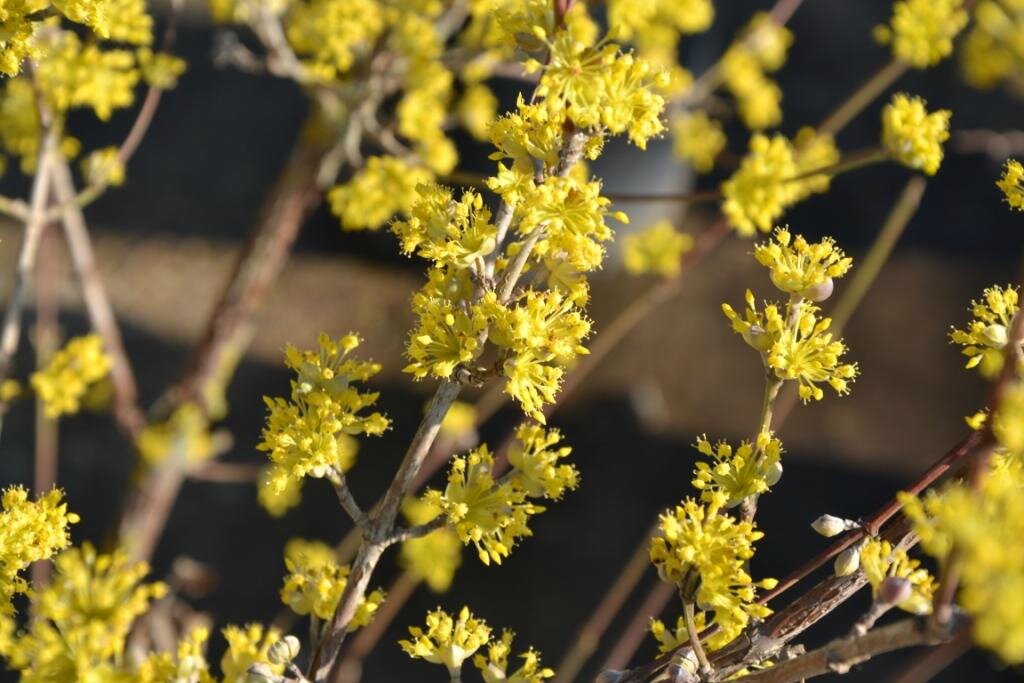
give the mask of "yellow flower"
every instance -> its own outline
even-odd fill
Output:
[[[375,156],[367,159],[365,166],[357,172],[345,183],[334,187],[328,193],[331,211],[340,218],[343,230],[376,230],[396,214],[408,212],[418,198],[416,190],[418,185],[429,182],[434,178],[429,171],[412,166],[399,158],[387,156]]]
[[[840,153],[835,144],[833,136],[829,134],[819,134],[813,127],[802,127],[792,141],[798,172],[801,176],[834,165],[840,161]],[[830,185],[831,175],[823,174],[806,175],[803,179],[791,182],[793,194],[792,202],[799,202],[813,194],[820,194],[828,191]]]
[[[650,273],[672,278],[677,276],[681,273],[682,257],[693,248],[694,239],[689,234],[676,231],[671,222],[667,220],[660,220],[641,232],[629,234],[623,240],[623,262],[628,273],[635,275]]]
[[[523,660],[522,666],[512,672],[508,671],[508,660],[511,653],[514,634],[511,630],[504,629],[500,640],[494,640],[489,644],[487,655],[477,654],[474,659],[474,664],[480,671],[485,683],[541,683],[546,679],[554,677],[555,673],[552,669],[541,666],[540,654],[531,647],[519,657]]]
[[[753,294],[748,290],[746,294],[746,309],[742,317],[729,304],[723,304],[723,311],[732,324],[733,330],[742,336],[746,342],[761,353],[766,367],[780,380],[796,380],[799,384],[798,394],[803,401],[820,400],[825,392],[817,384],[828,383],[840,396],[849,392],[849,383],[857,376],[857,365],[841,363],[840,359],[847,349],[842,340],[834,340],[829,328],[832,319],[819,317],[819,308],[807,302],[788,302],[782,312],[777,304],[767,304],[761,312],[757,310]]]
[[[324,620],[331,619],[345,589],[350,569],[347,565],[338,565],[332,548],[324,543],[296,538],[287,542],[285,549],[285,565],[288,572],[280,592],[282,602],[298,615],[313,614]],[[364,597],[348,627],[350,632],[370,623],[385,597],[383,590],[375,589]]]
[[[402,370],[418,379],[431,376],[441,379],[451,378],[458,366],[472,362],[482,352],[480,337],[488,329],[489,319],[486,303],[495,299],[493,292],[481,303],[464,306],[458,305],[459,298],[446,298],[436,295],[431,282],[413,297],[412,310],[418,317],[418,326],[411,331],[407,344],[406,355],[412,362]]]
[[[756,134],[751,138],[749,152],[742,160],[739,167],[722,186],[723,197],[722,210],[732,227],[742,236],[752,236],[757,230],[768,232],[792,201],[794,184],[786,182],[800,174],[791,144],[785,137],[778,135],[772,137]]]
[[[274,465],[268,465],[262,469],[257,487],[257,501],[273,517],[281,517],[289,510],[297,506],[301,501],[303,479],[287,476],[287,472]]]
[[[558,464],[561,459],[568,457],[572,449],[567,446],[556,447],[562,439],[561,433],[556,429],[546,430],[538,425],[530,423],[524,423],[518,427],[515,433],[515,441],[509,450],[508,462],[514,469],[512,476],[530,497],[543,497],[554,500],[560,500],[566,491],[577,488],[579,483],[579,472],[572,464]]]
[[[481,194],[471,190],[465,190],[460,200],[455,200],[451,190],[441,185],[419,185],[416,189],[418,197],[411,207],[409,219],[392,222],[391,229],[402,243],[402,251],[408,255],[415,253],[421,257],[435,262],[437,266],[469,267],[494,251],[496,244],[496,227],[490,222],[491,212],[484,206]]]
[[[146,563],[130,563],[122,552],[100,556],[90,544],[82,547],[65,551],[55,560],[55,574],[51,584],[33,596],[32,603],[34,616],[25,632],[17,637],[7,655],[9,667],[21,672],[21,680],[28,682],[62,681],[118,680],[128,635],[135,620],[149,609],[150,603],[166,594],[166,587],[161,583],[143,584],[142,580],[150,570]]]
[[[701,501],[711,503],[724,497],[723,507],[729,508],[738,505],[744,500],[768,491],[781,478],[782,468],[780,460],[782,449],[781,441],[772,437],[771,433],[760,433],[754,443],[743,440],[735,450],[723,439],[712,445],[705,436],[699,437],[695,445],[698,451],[712,460],[712,462],[697,462],[692,486],[701,491]]]
[[[379,364],[357,360],[348,356],[360,343],[357,335],[349,334],[335,341],[323,332],[318,338],[319,351],[301,351],[290,345],[285,350],[286,365],[296,372],[296,379],[292,380],[290,399],[263,397],[268,409],[267,422],[257,449],[267,451],[273,466],[268,476],[275,492],[280,493],[289,486],[288,479],[309,476],[319,478],[330,476],[336,470],[344,471],[353,463],[357,445],[351,434],[381,435],[389,426],[389,420],[378,412],[367,414],[361,412],[375,403],[379,394],[375,392],[359,392],[355,381],[365,381],[379,372]]]
[[[399,558],[400,565],[418,579],[424,581],[433,592],[440,593],[447,591],[462,560],[462,542],[450,528],[442,527],[423,537],[409,540],[402,543]],[[410,525],[418,525],[430,522],[441,512],[441,508],[426,501],[408,497],[402,504],[401,511]]]
[[[716,496],[705,507],[690,498],[660,516],[659,534],[651,540],[650,557],[662,580],[678,585],[683,600],[694,604],[698,609],[715,613],[707,625],[717,624],[726,643],[739,634],[752,618],[763,618],[772,612],[768,608],[755,602],[757,586],[769,589],[777,583],[771,578],[755,583],[744,568],[746,563],[755,553],[754,543],[764,536],[751,522],[739,521],[720,510],[725,496]]]
[[[879,42],[892,45],[893,57],[920,69],[933,66],[953,52],[953,38],[967,25],[968,16],[961,0],[904,0],[895,3],[890,24],[876,27],[875,36]]]
[[[224,683],[247,683],[247,669],[255,663],[266,664],[277,676],[283,672],[284,666],[280,664],[272,664],[268,658],[268,649],[281,638],[280,632],[272,628],[265,629],[262,625],[253,623],[242,627],[230,625],[223,629],[222,633],[228,645],[220,663]]]
[[[40,61],[37,70],[39,90],[55,110],[62,113],[74,108],[83,107],[91,108],[99,119],[108,121],[115,110],[130,107],[134,101],[134,89],[141,77],[133,52],[122,49],[104,49],[94,43],[83,43],[73,32],[64,31],[53,34],[46,39],[44,48],[46,57]]]
[[[123,184],[125,175],[124,166],[118,156],[118,151],[116,147],[107,147],[102,149],[94,151],[83,160],[81,165],[83,174],[89,183],[96,185],[106,185],[119,186]]]
[[[490,127],[497,117],[498,100],[487,86],[480,84],[468,85],[456,107],[456,113],[465,129],[477,140],[487,140]]]
[[[1020,539],[1024,534],[1024,470],[1019,461],[991,468],[982,481],[980,490],[973,490],[967,485],[958,483],[949,485],[939,492],[930,492],[921,498],[903,494],[901,501],[925,552],[945,563],[952,548],[956,548],[961,574],[958,602],[970,616],[974,639],[980,645],[992,650],[1010,665],[1024,663],[1024,555],[1020,551]]]
[[[32,374],[30,382],[33,388],[44,404],[46,415],[51,418],[78,412],[82,399],[89,387],[106,377],[110,368],[110,360],[104,351],[102,339],[96,333],[70,339],[50,360],[46,367]]]
[[[823,238],[821,242],[809,243],[801,234],[793,238],[787,228],[776,228],[773,239],[755,246],[754,257],[762,265],[769,269],[772,282],[781,291],[818,301],[828,297],[832,290],[834,278],[843,277],[852,265],[852,259],[846,256],[842,250],[835,246],[835,241],[829,237]]]
[[[385,29],[384,7],[379,3],[360,0],[315,0],[308,3],[290,3],[286,29],[288,41],[297,54],[302,57],[311,77],[316,80],[327,81],[347,72],[358,56],[368,52],[377,38]],[[239,2],[238,6],[245,6],[246,2]]]
[[[884,108],[882,116],[882,144],[890,155],[899,162],[911,168],[920,170],[928,175],[935,175],[943,159],[943,144],[949,137],[948,129],[951,112],[947,110],[938,110],[929,114],[923,99],[900,93],[894,96],[891,103]]]
[[[543,507],[529,503],[525,490],[513,481],[495,481],[492,473],[493,457],[484,444],[465,456],[453,458],[446,488],[443,492],[431,489],[425,493],[424,502],[443,511],[463,544],[473,543],[477,549],[479,558],[486,566],[493,562],[500,564],[509,554],[519,538],[532,535],[527,523],[530,517],[544,511]]]
[[[869,539],[862,548],[860,554],[860,567],[871,586],[873,595],[877,596],[879,588],[884,580],[891,577],[905,579],[911,585],[911,591],[908,597],[895,605],[902,610],[919,615],[931,613],[934,588],[934,579],[926,569],[920,567],[919,561],[909,558],[905,550],[894,548],[888,541],[873,539]]]
[[[142,458],[150,465],[156,465],[171,457],[188,464],[199,463],[215,455],[214,440],[209,431],[209,422],[201,409],[195,403],[185,403],[176,409],[167,421],[147,425],[136,439],[136,446]]]
[[[706,173],[712,170],[715,160],[726,144],[727,139],[720,123],[715,119],[710,118],[704,111],[698,110],[677,115],[671,122],[671,131],[674,142],[673,149],[675,156],[681,160],[689,162],[698,173]]]
[[[489,642],[492,631],[483,620],[473,617],[467,606],[463,607],[456,619],[439,608],[428,613],[426,617],[426,628],[414,627],[408,628],[412,639],[399,641],[400,646],[411,658],[421,658],[428,662],[445,665],[451,675],[457,677],[464,661]]]
[[[1006,200],[1010,207],[1024,212],[1024,186],[1022,186],[1022,180],[1024,180],[1024,166],[1019,161],[1012,159],[1008,159],[1005,164],[1004,171],[1000,179],[996,184],[999,189],[1003,192]]]
[[[1004,80],[1012,80],[1024,64],[1024,51],[1021,40],[1024,35],[1024,10],[1016,0],[983,0],[975,5],[975,19],[962,45],[960,53],[965,79],[973,87],[989,89],[994,87]]]
[[[761,12],[756,14],[723,56],[719,63],[722,78],[726,87],[736,98],[740,116],[747,127],[753,130],[760,130],[778,125],[782,119],[781,103],[782,93],[780,87],[765,73],[775,71],[783,65],[793,38],[789,31],[775,22],[768,14]]]
[[[18,574],[34,562],[46,560],[70,544],[69,526],[79,520],[77,514],[69,513],[61,491],[55,489],[38,498],[35,502],[29,500],[27,490],[18,486],[5,489],[0,500],[0,616],[10,615],[13,611],[11,600],[16,594],[23,593],[28,589],[28,583]]]
[[[972,300],[970,310],[973,318],[964,329],[953,329],[950,335],[951,342],[964,347],[962,353],[968,357],[966,368],[978,367],[983,376],[993,378],[1001,371],[1003,364],[1003,350],[1008,342],[1008,332],[1012,319],[1018,310],[1019,292],[1015,286],[1008,284],[1005,288],[994,286],[985,289],[981,300]]]

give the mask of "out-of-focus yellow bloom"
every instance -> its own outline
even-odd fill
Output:
[[[0,384],[0,404],[5,404],[9,403],[22,395],[23,389],[21,385],[17,380],[9,379],[5,379]]]
[[[301,502],[302,496],[303,478],[285,477],[283,481],[283,488],[278,488],[279,480],[275,465],[269,465],[261,471],[257,492],[257,499],[260,505],[273,517],[281,517],[289,510],[295,507]]]
[[[473,616],[467,606],[463,607],[455,619],[439,608],[428,613],[426,617],[426,628],[414,627],[409,628],[411,639],[399,641],[400,646],[410,657],[423,659],[428,662],[445,665],[452,677],[456,679],[464,661],[472,657],[474,653],[489,642],[492,630],[484,621]]]
[[[107,147],[91,152],[81,163],[82,171],[88,182],[95,185],[108,185],[119,186],[123,184],[125,176],[125,168],[118,155],[117,147]]]
[[[1008,333],[1011,322],[1019,307],[1019,291],[1014,285],[1004,287],[994,286],[985,289],[980,300],[972,300],[970,310],[972,318],[964,329],[953,329],[950,335],[950,342],[964,346],[962,353],[968,357],[966,368],[978,367],[983,376],[993,378],[1001,371],[1003,364],[1004,349],[1009,340]]]
[[[223,629],[222,633],[227,643],[227,649],[221,660],[220,665],[224,683],[247,683],[247,668],[257,663],[267,665],[275,674],[280,675],[284,669],[283,664],[273,664],[268,658],[268,649],[281,638],[281,634],[274,628],[265,629],[261,624],[254,623],[241,627],[230,625]]]
[[[1024,185],[1021,184],[1024,179],[1024,166],[1019,161],[1012,159],[1008,159],[1005,164],[1003,173],[996,185],[1004,194],[1006,200],[1010,207],[1020,211],[1024,211]]]
[[[150,570],[147,564],[129,562],[124,554],[99,555],[90,544],[82,547],[64,551],[55,561],[55,574],[51,585],[33,595],[32,603],[34,615],[24,633],[7,643],[5,653],[9,667],[20,672],[21,680],[33,683],[52,681],[106,681],[121,680],[127,637],[134,621],[147,610],[151,602],[167,593],[162,583],[144,584],[142,580]]]
[[[723,197],[722,210],[732,227],[743,236],[751,236],[757,231],[768,232],[792,201],[795,184],[787,182],[798,175],[799,171],[792,146],[784,136],[776,135],[770,138],[756,133],[750,140],[749,152],[742,160],[739,167],[722,186]]]
[[[313,614],[324,620],[331,619],[345,589],[350,569],[347,565],[339,565],[335,559],[334,550],[325,543],[295,538],[287,542],[285,549],[285,565],[288,572],[280,593],[282,602],[299,615]],[[354,616],[348,627],[350,632],[370,623],[385,597],[383,590],[376,589],[366,595],[357,608]]]
[[[724,507],[729,508],[738,505],[746,499],[764,493],[777,483],[782,473],[781,457],[782,449],[781,441],[775,438],[769,433],[760,433],[754,443],[743,440],[735,450],[723,439],[713,444],[704,436],[699,437],[695,445],[699,453],[710,458],[711,462],[697,462],[692,485],[701,491],[701,500],[710,503],[724,495]]]
[[[892,546],[888,541],[873,539],[869,539],[861,549],[860,556],[860,567],[871,586],[873,595],[877,596],[879,588],[884,580],[891,577],[903,579],[910,583],[911,590],[908,596],[895,605],[902,610],[918,615],[931,613],[935,580],[926,569],[920,567],[920,562],[908,557],[906,551]]]
[[[877,26],[874,31],[876,39],[883,44],[891,44],[894,58],[901,60],[918,69],[930,68],[953,52],[953,38],[967,25],[968,16],[961,0],[903,0],[894,4],[892,17],[889,24]]]
[[[514,671],[508,671],[509,665],[508,661],[511,654],[514,635],[512,631],[504,629],[500,640],[492,640],[488,648],[487,655],[477,654],[474,658],[474,664],[479,670],[486,683],[541,683],[546,679],[554,677],[555,673],[551,668],[541,667],[540,654],[531,647],[519,656],[523,661],[522,665]]]
[[[1024,534],[1024,468],[1019,461],[1004,461],[1003,466],[990,468],[978,491],[965,484],[951,484],[939,492],[931,492],[920,498],[904,494],[901,500],[925,551],[944,562],[949,561],[949,553],[955,547],[961,572],[959,603],[970,616],[974,639],[980,645],[993,651],[1009,664],[1024,663],[1024,555],[1020,551],[1020,539]]]
[[[43,402],[46,415],[51,418],[78,412],[83,397],[89,386],[105,378],[110,369],[110,359],[104,351],[102,339],[96,333],[70,339],[51,359],[46,367],[32,374],[30,381],[33,388]]]
[[[468,86],[460,98],[456,106],[456,113],[463,126],[476,140],[487,140],[489,129],[497,117],[498,100],[487,86],[480,84],[473,84]]]
[[[882,116],[882,144],[894,159],[911,168],[920,170],[928,175],[935,175],[943,159],[943,144],[949,137],[949,121],[952,113],[946,109],[928,113],[924,99],[900,93],[893,96],[892,102],[884,108]]]
[[[715,160],[726,144],[727,140],[720,122],[711,118],[703,111],[698,110],[682,114],[672,119],[671,130],[674,143],[673,150],[676,157],[691,164],[698,173],[706,173],[712,170]]]
[[[793,194],[792,202],[799,202],[813,194],[827,193],[832,175],[825,173],[811,174],[815,171],[827,168],[839,162],[841,156],[832,136],[828,134],[819,134],[813,127],[803,127],[797,133],[792,142],[796,163],[802,180],[791,182]]]
[[[965,78],[972,86],[985,89],[992,88],[1006,81],[1013,87],[1019,84],[1019,75],[1024,64],[1024,8],[1018,0],[983,0],[975,5],[973,22],[960,51],[961,61]]]
[[[800,234],[794,238],[786,228],[777,228],[773,234],[773,239],[756,245],[754,251],[754,257],[762,265],[769,269],[772,282],[778,289],[789,294],[794,294],[815,300],[826,298],[832,289],[832,279],[841,277],[847,273],[852,264],[852,259],[845,256],[844,252],[835,245],[834,239],[827,237],[816,243],[810,243]],[[825,293],[824,297],[816,296]]]
[[[167,421],[147,425],[136,439],[136,446],[143,459],[150,465],[156,465],[171,457],[192,465],[214,456],[214,441],[209,431],[209,423],[201,409],[195,403],[186,403],[177,408]]]
[[[747,127],[753,130],[760,130],[778,125],[782,119],[781,103],[782,97],[781,88],[765,73],[776,71],[784,64],[788,49],[793,40],[791,32],[776,23],[766,12],[756,14],[723,56],[718,66],[726,87],[736,98],[740,116]]]
[[[399,562],[403,568],[417,578],[425,582],[433,592],[442,593],[447,591],[462,560],[462,542],[450,528],[442,527],[425,536],[406,541],[402,544],[399,557]],[[401,511],[409,523],[414,526],[428,523],[442,513],[440,508],[426,501],[408,497],[403,503]]]
[[[681,271],[682,256],[692,249],[694,241],[691,235],[677,231],[669,220],[660,220],[645,230],[627,235],[623,240],[623,262],[627,272],[634,275],[655,274],[670,278],[678,276]]]
[[[367,159],[366,164],[345,183],[332,188],[327,195],[333,213],[340,218],[342,228],[346,230],[376,230],[396,214],[408,212],[417,200],[417,185],[431,181],[434,177],[429,171],[413,166],[398,158],[389,156],[375,156]]]
[[[690,498],[660,516],[659,534],[651,540],[650,558],[663,580],[678,586],[683,600],[692,603],[700,610],[713,612],[714,616],[706,623],[718,625],[721,630],[716,637],[727,643],[741,632],[751,618],[763,618],[772,612],[768,607],[756,603],[756,587],[771,589],[777,582],[772,578],[755,583],[745,569],[745,563],[755,554],[754,543],[764,536],[751,522],[740,521],[721,511],[725,496],[717,495],[704,506]],[[719,646],[717,639],[711,648]]]
[[[69,513],[61,491],[53,490],[33,501],[29,500],[27,490],[21,487],[12,487],[5,490],[0,498],[0,573],[0,616],[10,615],[13,611],[11,600],[16,594],[23,593],[28,589],[28,584],[19,574],[33,562],[45,560],[67,547],[70,542],[69,526],[79,520],[77,514]]]

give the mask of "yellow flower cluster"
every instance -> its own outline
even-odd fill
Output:
[[[635,45],[638,54],[647,60],[657,64],[670,74],[670,84],[667,91],[671,94],[680,94],[688,88],[692,80],[690,74],[679,65],[678,48],[681,37],[706,31],[711,25],[714,18],[714,7],[711,0],[611,0],[607,3],[608,13],[608,25],[616,28],[616,36]]]
[[[460,200],[455,200],[451,189],[438,185],[430,184],[417,187],[418,197],[411,206],[409,219],[392,222],[391,229],[400,240],[403,253],[410,255],[415,254],[440,266],[447,264],[464,269],[474,265],[494,251],[496,244],[496,228],[491,222],[491,212],[484,204],[481,194],[471,190],[465,191]]]
[[[742,441],[736,449],[723,440],[713,444],[704,436],[699,437],[695,445],[699,453],[710,458],[711,462],[697,462],[692,485],[701,491],[701,501],[711,503],[724,498],[723,507],[728,508],[738,505],[746,499],[766,492],[779,481],[782,474],[781,455],[783,451],[781,441],[762,431],[754,442]]]
[[[1004,288],[995,285],[985,289],[981,299],[972,301],[970,309],[972,318],[964,329],[954,328],[950,334],[950,342],[963,346],[963,354],[968,357],[966,368],[978,367],[984,377],[993,378],[1000,372],[1003,366],[1003,350],[1008,342],[1008,331],[1011,322],[1019,307],[1019,291],[1014,285],[1008,285]]]
[[[719,66],[726,87],[736,99],[740,116],[746,126],[752,130],[761,130],[779,125],[782,119],[781,101],[782,95],[781,88],[766,74],[778,70],[785,62],[788,50],[793,40],[791,32],[779,25],[767,14],[757,13],[738,38],[722,57]]]
[[[45,560],[67,547],[70,542],[69,526],[78,521],[78,515],[69,513],[61,491],[53,490],[33,502],[29,500],[26,488],[12,487],[5,490],[0,498],[0,616],[8,616],[14,611],[10,600],[17,594],[24,593],[28,587],[27,582],[18,574],[34,562]]]
[[[180,639],[175,653],[165,652],[152,652],[140,663],[138,671],[127,674],[122,678],[112,679],[100,677],[95,680],[128,680],[140,683],[176,683],[180,681],[193,681],[197,683],[215,683],[214,677],[210,674],[205,655],[205,650],[209,634],[208,628],[195,627]]]
[[[1005,199],[1011,208],[1024,212],[1024,185],[1021,184],[1024,179],[1024,166],[1019,161],[1012,159],[1008,159],[1005,164],[1004,171],[1000,179],[996,184],[999,189],[1004,193]]]
[[[859,559],[860,567],[872,588],[873,596],[877,597],[880,586],[888,578],[892,577],[906,580],[911,588],[908,596],[899,601],[895,606],[905,611],[919,615],[931,613],[935,581],[929,572],[920,566],[920,561],[909,558],[905,550],[894,548],[887,540],[869,539],[861,549]]]
[[[555,673],[552,669],[541,665],[540,654],[531,647],[519,656],[523,661],[522,665],[513,671],[508,671],[509,666],[508,661],[511,654],[514,635],[512,631],[504,629],[500,640],[492,640],[488,647],[487,657],[478,653],[474,658],[474,664],[479,670],[486,683],[541,683],[546,679],[554,677]]]
[[[416,188],[419,184],[430,182],[434,177],[429,171],[414,166],[399,158],[390,156],[375,156],[367,159],[365,166],[352,176],[348,182],[336,186],[329,191],[327,196],[333,213],[339,217],[343,230],[376,230],[396,214],[408,212],[417,198]]]
[[[992,88],[1004,81],[1015,82],[1024,63],[1024,7],[1016,0],[983,0],[975,5],[973,22],[963,43],[960,53],[965,78],[969,84],[979,88]]]
[[[248,668],[255,664],[264,664],[276,675],[280,675],[284,668],[283,664],[276,664],[270,661],[268,654],[269,648],[281,639],[281,634],[275,628],[265,628],[260,624],[253,623],[242,627],[230,625],[223,629],[222,633],[227,644],[227,648],[220,662],[223,683],[248,683]]]
[[[522,666],[512,672],[508,671],[514,633],[508,629],[504,630],[500,639],[492,639],[492,631],[485,621],[473,616],[468,607],[463,607],[456,617],[439,608],[427,613],[425,628],[409,627],[411,639],[399,641],[399,645],[410,657],[445,666],[453,681],[460,680],[463,663],[484,647],[488,648],[487,655],[478,654],[472,659],[486,683],[541,683],[555,674],[552,669],[541,666],[539,653],[531,647],[519,657],[523,660]]]
[[[572,450],[570,446],[559,446],[562,436],[557,429],[546,430],[536,424],[524,423],[518,427],[515,433],[515,441],[509,449],[508,462],[514,468],[510,479],[523,489],[528,496],[537,498],[542,497],[551,500],[561,500],[566,490],[575,490],[579,483],[579,472],[572,464],[560,463],[561,460],[568,457]]]
[[[176,409],[166,421],[149,424],[142,431],[136,439],[136,447],[143,460],[151,465],[158,465],[170,457],[189,464],[195,464],[208,459],[214,455],[214,440],[209,431],[209,422],[201,408],[193,403],[185,403]]]
[[[726,145],[727,139],[720,122],[710,117],[703,110],[684,112],[672,119],[670,127],[673,140],[673,152],[678,159],[688,162],[698,173],[707,173],[712,170],[716,159]]]
[[[852,259],[845,256],[844,252],[836,246],[834,240],[828,236],[818,243],[810,243],[800,234],[794,238],[787,228],[777,228],[773,235],[773,239],[755,246],[754,257],[762,265],[769,269],[772,282],[780,291],[817,301],[827,298],[832,292],[834,278],[843,277],[852,265]]]
[[[321,619],[330,619],[333,615],[347,584],[350,567],[337,563],[333,549],[325,543],[295,538],[286,543],[284,557],[287,574],[280,592],[282,602],[298,615],[312,614]],[[385,593],[378,588],[366,595],[359,605],[349,627],[350,632],[370,623],[385,598]]]
[[[781,135],[768,136],[755,134],[750,141],[748,154],[741,160],[739,168],[722,184],[723,202],[721,208],[732,227],[742,236],[752,236],[756,231],[769,232],[779,217],[791,206],[813,194],[828,191],[829,175],[813,173],[838,161],[839,155],[830,136],[816,135],[812,129],[805,128],[800,130],[792,143]]]
[[[903,494],[904,512],[912,522],[924,550],[941,561],[948,561],[950,551],[955,547],[961,570],[961,578],[958,602],[971,617],[974,638],[978,644],[992,650],[1009,664],[1024,663],[1024,555],[1020,551],[1020,539],[1024,533],[1024,469],[1018,459],[990,469],[978,491],[965,484],[952,484],[939,492],[931,492],[921,498]]]
[[[9,667],[20,672],[21,680],[27,683],[42,683],[48,681],[116,681],[126,674],[125,648],[127,637],[134,621],[147,610],[151,602],[167,593],[162,583],[145,584],[141,581],[150,570],[145,563],[132,563],[120,552],[101,556],[91,545],[64,551],[55,561],[56,572],[51,584],[32,596],[33,616],[24,632],[3,643],[3,656],[7,658]]]
[[[389,420],[378,412],[367,414],[361,412],[375,403],[378,396],[377,392],[359,392],[355,381],[364,382],[379,372],[379,364],[357,360],[348,356],[360,343],[356,335],[348,334],[335,341],[322,333],[318,338],[318,351],[301,351],[290,345],[285,349],[285,364],[297,374],[292,382],[290,399],[263,397],[269,412],[259,449],[268,452],[272,465],[267,477],[274,492],[280,493],[289,488],[291,480],[309,476],[319,478],[331,476],[335,471],[343,471],[353,465],[357,444],[352,435],[358,434],[379,435],[389,427]]]
[[[108,185],[119,186],[123,184],[125,177],[125,170],[124,165],[118,155],[118,149],[114,147],[106,147],[92,152],[81,161],[81,168],[83,175],[90,184],[97,185]]]
[[[447,591],[462,560],[462,542],[452,529],[446,527],[442,527],[421,538],[410,539],[402,544],[399,557],[399,564],[408,572],[418,579],[424,581],[431,590],[438,593]],[[409,498],[403,502],[401,510],[408,523],[414,526],[428,523],[442,513],[441,508],[424,500]]]
[[[90,386],[106,377],[110,368],[110,360],[104,351],[102,339],[96,333],[70,339],[65,346],[53,355],[46,367],[32,374],[30,381],[33,388],[43,402],[46,415],[51,418],[78,412],[82,400]]]
[[[264,467],[261,471],[257,489],[257,501],[272,517],[282,517],[291,509],[300,504],[304,479],[291,477],[285,478],[283,488],[277,488],[281,482],[280,478],[276,476],[277,472],[275,465],[271,464]],[[355,442],[346,440],[345,444],[353,446],[351,450],[345,451],[349,468],[354,461],[352,457],[356,454]]]
[[[660,516],[659,535],[651,540],[650,558],[664,581],[677,585],[684,601],[695,605],[698,610],[714,613],[706,624],[718,626],[720,630],[708,645],[713,649],[735,638],[753,617],[759,619],[771,613],[768,607],[755,603],[757,587],[771,589],[777,582],[771,578],[755,583],[745,569],[745,565],[755,552],[754,543],[764,536],[751,522],[737,520],[721,510],[725,496],[718,495],[704,507],[690,498]]]
[[[445,491],[430,489],[423,495],[426,503],[443,511],[461,541],[465,544],[472,542],[476,547],[480,561],[488,565],[492,562],[499,564],[508,556],[519,538],[532,535],[528,525],[530,516],[543,512],[545,508],[529,502],[527,492],[513,479],[495,480],[492,473],[494,460],[485,444],[465,455],[453,459]]]
[[[626,271],[633,275],[654,274],[670,278],[679,276],[682,265],[682,256],[693,248],[694,241],[691,235],[677,231],[669,220],[659,220],[645,230],[627,235],[622,241],[623,261]]]
[[[439,608],[426,614],[426,628],[414,627],[409,628],[411,639],[399,641],[400,646],[411,658],[419,658],[431,663],[444,665],[455,680],[459,680],[458,676],[464,661],[470,658],[478,650],[487,645],[491,637],[491,630],[484,620],[474,617],[467,607],[463,607],[455,618]]]
[[[968,17],[962,0],[902,0],[894,4],[892,17],[889,24],[875,27],[875,38],[883,44],[892,44],[893,57],[919,69],[931,67],[953,52],[953,38],[967,25]]]
[[[949,137],[949,121],[952,113],[947,110],[938,110],[929,114],[923,99],[898,93],[882,111],[882,145],[893,159],[913,169],[918,169],[928,175],[935,175],[943,159],[943,144]]]
[[[748,290],[746,294],[746,308],[742,316],[727,304],[723,304],[723,311],[732,324],[733,330],[742,336],[747,343],[760,352],[766,367],[780,380],[796,380],[799,384],[799,396],[804,402],[821,399],[824,393],[818,384],[827,383],[841,396],[849,391],[849,384],[857,375],[857,364],[847,364],[840,361],[847,348],[841,340],[835,339],[829,330],[832,319],[820,316],[820,308],[804,301],[788,301],[783,308],[776,304],[766,304],[763,311],[758,311],[753,293]]]
[[[578,128],[620,134],[625,133],[638,148],[645,149],[648,140],[664,130],[660,115],[665,103],[659,91],[668,87],[668,74],[644,60],[620,52],[618,46],[611,44],[592,46],[575,38],[567,31],[561,31],[547,44],[549,51],[548,61],[543,66],[537,59],[526,62],[526,71],[531,72],[543,69],[535,95],[544,98],[549,107],[559,107],[559,113]],[[538,29],[542,40],[547,38],[543,29]]]

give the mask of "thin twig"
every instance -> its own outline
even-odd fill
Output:
[[[340,504],[359,530],[365,534],[369,534],[370,526],[367,516],[357,502],[348,486],[345,474],[340,468],[333,468],[328,477],[335,491]]]
[[[387,546],[426,536],[444,527],[447,523],[447,517],[440,515],[429,522],[412,527],[406,528],[396,529],[386,541]]]
[[[870,77],[831,114],[818,126],[818,133],[835,135],[847,125],[885,90],[904,74],[908,68],[906,64],[897,60],[892,60],[885,65]]]

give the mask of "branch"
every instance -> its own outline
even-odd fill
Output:
[[[446,515],[439,515],[431,521],[417,526],[406,528],[396,529],[392,534],[385,542],[388,546],[414,539],[423,537],[446,526],[448,522]]]
[[[926,620],[918,618],[907,618],[889,625],[871,630],[863,635],[838,639],[823,647],[786,661],[780,662],[764,670],[736,679],[753,683],[789,683],[820,675],[831,673],[846,674],[854,665],[864,662],[876,655],[899,649],[924,645],[933,645],[948,642],[964,630],[967,621],[963,619],[951,621],[948,629],[937,631],[930,628]]]
[[[333,468],[327,476],[335,491],[340,504],[364,536],[370,534],[370,524],[368,518],[359,505],[348,486],[345,474],[340,468]]]

